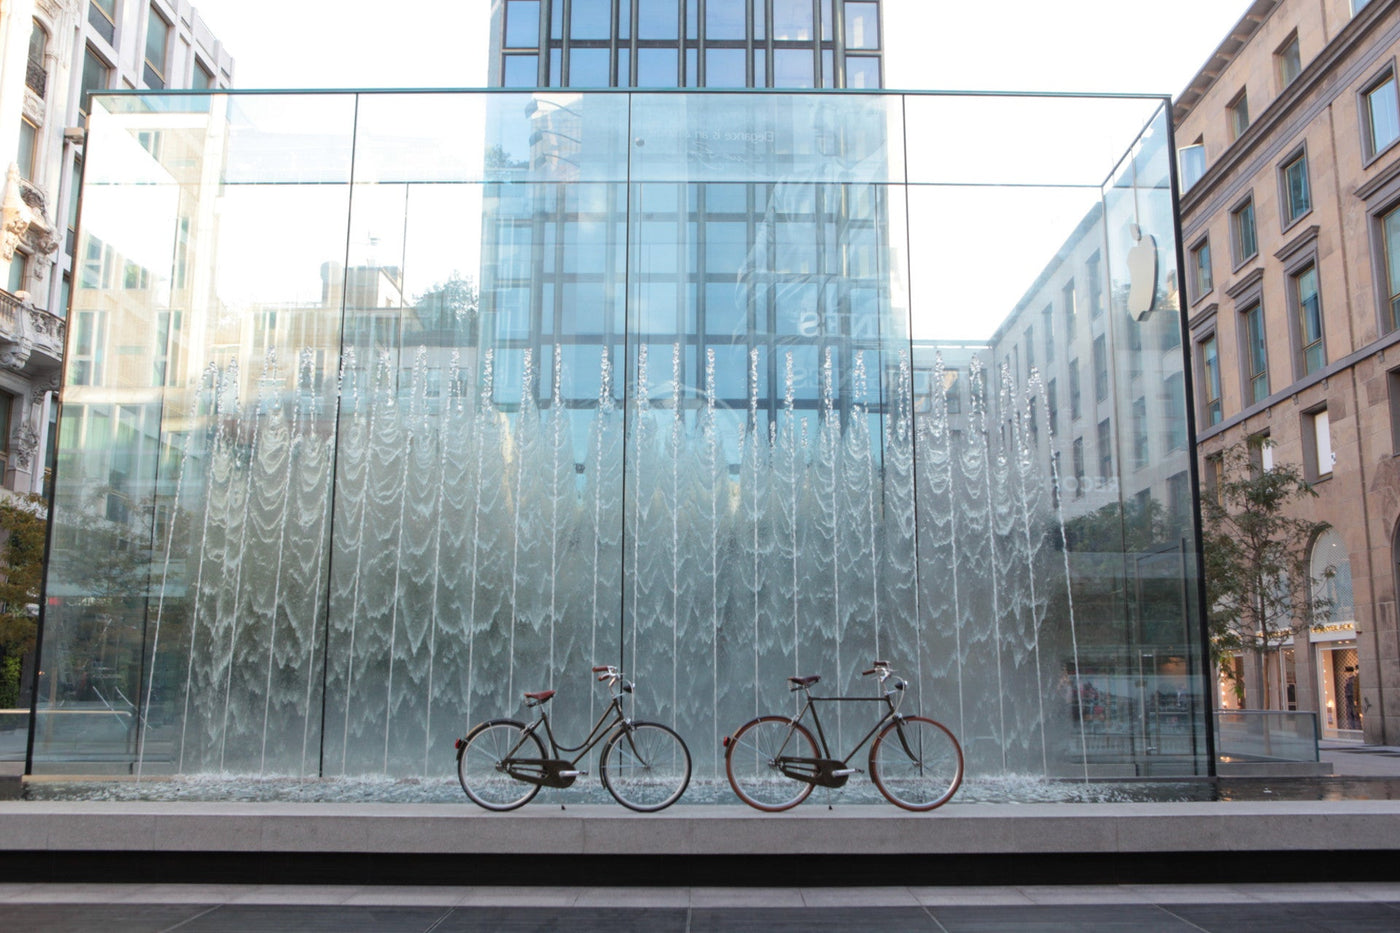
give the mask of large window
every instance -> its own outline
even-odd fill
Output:
[[[164,88],[166,84],[167,65],[170,25],[152,5],[148,12],[143,79],[148,88]]]
[[[1250,124],[1250,120],[1247,94],[1243,89],[1227,106],[1227,119],[1231,140],[1236,139],[1244,133]]]
[[[1221,380],[1216,335],[1212,334],[1198,342],[1198,355],[1201,378],[1201,399],[1204,419],[1208,425],[1214,425],[1222,421]]]
[[[1077,310],[1075,290],[1075,283],[1072,279],[1062,288],[1062,304],[1065,321],[1065,340],[1071,344],[1077,337]]]
[[[845,26],[845,44],[848,49],[878,49],[880,45],[880,38],[878,18],[878,5],[874,2],[855,2],[849,0],[844,6]]]
[[[1093,340],[1093,356],[1095,395],[1097,401],[1102,402],[1107,400],[1109,392],[1109,367],[1107,353],[1106,336],[1100,335]]]
[[[1348,552],[1344,541],[1336,529],[1329,529],[1321,534],[1314,543],[1310,561],[1310,572],[1316,598],[1323,602],[1330,622],[1346,622],[1355,620],[1353,581]]]
[[[1316,264],[1310,264],[1302,270],[1290,276],[1291,292],[1297,332],[1299,373],[1305,376],[1322,368],[1326,363],[1323,336],[1323,327]]]
[[[1078,359],[1074,359],[1069,362],[1070,403],[1071,419],[1077,419],[1081,417],[1082,409],[1081,382],[1079,364]]]
[[[26,118],[21,116],[16,162],[22,178],[33,179],[35,175],[35,165],[38,133],[37,127]]]
[[[1238,267],[1257,255],[1258,249],[1254,206],[1252,197],[1247,199],[1231,211],[1231,228],[1234,265]]]
[[[1209,239],[1203,238],[1190,250],[1190,267],[1192,294],[1192,301],[1197,300],[1213,290],[1213,280]]]
[[[1400,101],[1398,97],[1394,72],[1388,69],[1384,74],[1369,86],[1363,93],[1364,139],[1367,157],[1371,159],[1386,149],[1400,137]]]
[[[1178,152],[1182,192],[1189,190],[1204,174],[1206,167],[1205,147],[1199,139],[1196,143],[1182,147]]]
[[[1322,406],[1306,412],[1302,417],[1302,437],[1304,452],[1304,475],[1310,482],[1330,477],[1334,469],[1335,459],[1331,438],[1329,413],[1326,407]]]
[[[1387,300],[1383,319],[1387,331],[1400,329],[1400,205],[1393,208],[1382,217],[1381,223],[1387,291]]]
[[[1113,477],[1113,452],[1112,429],[1110,419],[1104,419],[1097,424],[1097,442],[1099,457],[1099,476],[1101,480],[1107,481]]]
[[[12,294],[16,293],[24,289],[26,279],[28,255],[20,250],[16,250],[13,254],[7,270],[6,290]]]
[[[1278,49],[1275,53],[1275,63],[1277,76],[1280,89],[1287,87],[1296,79],[1302,70],[1300,48],[1296,30]]]
[[[36,19],[32,27],[28,51],[26,74],[26,86],[42,99],[46,96],[47,72],[46,60],[47,56],[48,33]]]
[[[1246,397],[1251,404],[1263,401],[1269,395],[1269,384],[1264,316],[1262,303],[1256,303],[1241,313],[1242,359],[1246,390]]]
[[[85,52],[81,81],[81,89],[79,106],[80,122],[85,126],[91,104],[90,99],[92,93],[107,89],[110,79],[111,67],[89,46]]]
[[[88,21],[99,35],[109,43],[113,43],[115,36],[115,24],[117,0],[91,0],[88,11]]]
[[[1307,159],[1305,153],[1300,153],[1283,165],[1280,170],[1285,220],[1285,226],[1293,223],[1308,213],[1312,208]]]
[[[540,5],[538,0],[508,0],[505,12],[505,46],[509,48],[525,48],[538,47],[540,38],[539,27]]]

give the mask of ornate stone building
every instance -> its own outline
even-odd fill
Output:
[[[1400,638],[1395,611],[1400,552],[1400,183],[1399,3],[1376,0],[1257,0],[1177,100],[1174,115],[1182,176],[1181,216],[1203,484],[1207,496],[1221,450],[1242,441],[1254,443],[1259,465],[1298,463],[1319,494],[1297,508],[1301,516],[1333,526],[1311,543],[1311,565],[1319,596],[1330,599],[1331,621],[1269,656],[1262,673],[1245,657],[1246,707],[1318,711],[1323,737],[1400,743]],[[1233,691],[1222,687],[1220,700],[1234,706]]]
[[[0,6],[0,162],[3,166],[3,231],[0,235],[0,264],[7,270],[0,299],[0,487],[18,493],[43,492],[50,467],[69,297],[75,275],[122,276],[127,270],[111,268],[103,255],[76,257],[77,183],[81,175],[89,92],[117,87],[162,89],[226,87],[232,83],[233,61],[187,0],[9,0]],[[101,332],[75,334],[101,355],[106,353]]]

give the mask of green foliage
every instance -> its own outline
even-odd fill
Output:
[[[1213,495],[1208,492],[1203,496],[1204,567],[1208,592],[1212,658],[1218,664],[1222,657],[1247,649],[1262,657],[1294,636],[1327,621],[1331,604],[1317,595],[1319,582],[1311,577],[1308,555],[1313,541],[1330,526],[1289,515],[1296,503],[1317,495],[1295,465],[1277,465],[1266,471],[1254,463],[1249,446],[1239,443],[1223,451],[1219,481]]]
[[[19,657],[34,647],[37,606],[42,578],[46,526],[43,497],[31,496],[0,500],[0,657]]]
[[[0,709],[7,709],[16,707],[18,703],[22,664],[21,657],[6,655],[0,662]]]

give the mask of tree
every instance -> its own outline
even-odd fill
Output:
[[[20,674],[24,656],[35,648],[37,607],[42,577],[46,524],[44,499],[36,495],[0,499],[0,708],[13,707],[18,701],[20,690]]]
[[[1218,484],[1203,496],[1203,556],[1209,606],[1208,614],[1212,659],[1216,663],[1238,651],[1251,651],[1255,658],[1254,687],[1265,708],[1269,708],[1266,659],[1288,639],[1321,625],[1330,616],[1331,604],[1317,594],[1321,582],[1310,575],[1309,552],[1315,538],[1330,527],[1328,523],[1311,521],[1288,514],[1296,503],[1317,494],[1295,465],[1287,464],[1264,469],[1253,456],[1259,445],[1235,444],[1221,453]],[[1243,692],[1243,684],[1235,683],[1237,693]]]

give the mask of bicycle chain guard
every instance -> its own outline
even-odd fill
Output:
[[[579,776],[588,773],[574,768],[573,762],[562,759],[521,759],[505,761],[505,771],[511,777],[524,782],[552,788],[566,788],[571,786]]]
[[[790,757],[779,757],[776,762],[781,773],[790,778],[819,786],[834,788],[841,788],[858,769],[849,768],[844,761],[829,759]]]

